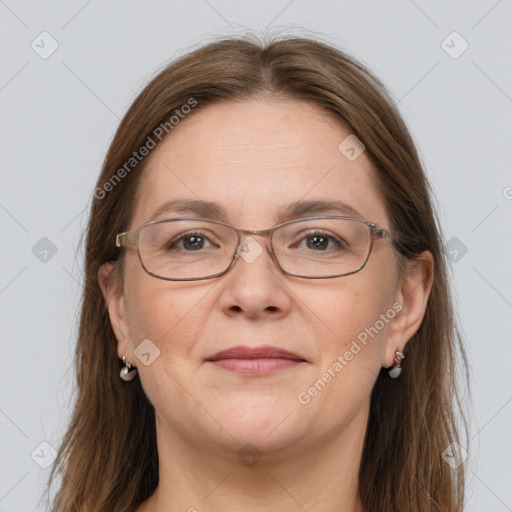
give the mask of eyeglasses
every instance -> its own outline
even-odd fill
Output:
[[[270,242],[269,252],[273,260],[284,273],[292,276],[310,279],[324,279],[344,276],[358,272],[366,265],[375,239],[392,238],[391,231],[383,229],[366,220],[339,216],[320,216],[296,219],[279,224],[270,229],[258,231],[236,228],[222,221],[198,218],[173,218],[146,223],[134,231],[119,233],[116,237],[116,247],[137,247],[139,259],[145,271],[150,275],[164,280],[189,281],[213,278],[225,274],[235,263],[240,256],[249,263],[255,260],[263,251],[261,245],[250,235],[268,237]]]

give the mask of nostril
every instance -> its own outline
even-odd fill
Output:
[[[266,309],[266,310],[273,311],[273,312],[278,310],[279,309],[275,306],[268,306]]]

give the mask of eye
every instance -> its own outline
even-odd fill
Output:
[[[166,249],[171,250],[198,251],[205,248],[213,247],[213,245],[208,238],[203,232],[188,232],[175,237],[167,244]]]
[[[319,249],[324,250],[328,248],[329,243],[329,239],[325,235],[321,235],[317,234],[316,235],[308,236],[307,239],[307,244],[308,248],[313,249]]]
[[[345,248],[346,244],[336,236],[320,231],[316,231],[307,234],[302,237],[299,241],[293,244],[294,247],[301,246],[301,242],[306,242],[306,248],[316,251],[325,251],[331,249],[341,249]]]

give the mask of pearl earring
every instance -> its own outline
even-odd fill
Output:
[[[120,372],[120,378],[127,382],[133,380],[137,374],[137,369],[133,367],[126,361],[126,357],[123,355],[122,359],[123,367]]]
[[[405,357],[401,351],[397,350],[396,350],[395,354],[394,363],[388,373],[391,378],[397,378],[400,374],[402,370],[401,366],[401,362]]]

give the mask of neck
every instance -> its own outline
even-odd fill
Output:
[[[254,512],[294,512],[306,510],[310,512],[363,512],[357,491],[359,470],[367,418],[365,414],[364,417],[356,418],[340,432],[331,433],[310,446],[305,442],[295,443],[293,447],[261,453],[254,447],[253,458],[250,457],[251,448],[246,448],[247,457],[236,456],[231,449],[228,454],[219,449],[197,444],[169,432],[157,417],[157,435],[159,455],[159,485],[153,495],[137,512],[231,512],[243,510]]]

